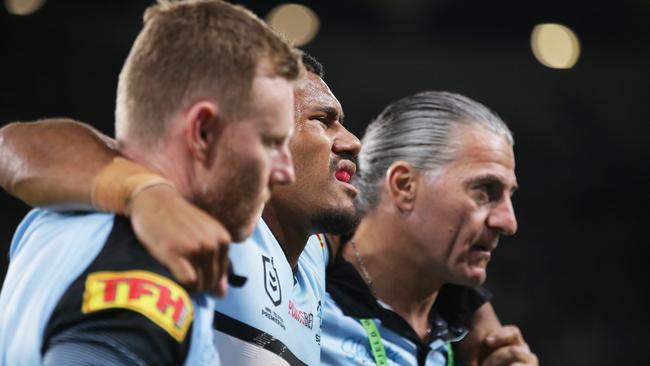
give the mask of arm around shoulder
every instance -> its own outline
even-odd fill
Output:
[[[0,186],[8,192],[28,204],[34,206],[64,206],[76,209],[83,208],[90,208],[92,186],[94,177],[115,157],[119,155],[115,148],[115,141],[87,125],[70,119],[48,119],[31,122],[14,122],[0,128]]]

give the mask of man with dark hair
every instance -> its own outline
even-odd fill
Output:
[[[216,0],[197,0],[155,4],[146,11],[144,26],[134,44],[122,70],[118,86],[116,114],[117,142],[111,142],[128,161],[104,144],[100,154],[90,150],[70,156],[65,128],[60,134],[55,122],[29,126],[39,130],[38,141],[58,141],[54,151],[63,157],[57,171],[63,184],[51,186],[39,180],[13,181],[14,158],[3,152],[2,185],[38,201],[41,188],[66,202],[128,214],[131,209],[137,210],[147,192],[159,192],[158,198],[184,204],[186,200],[202,208],[185,210],[186,237],[201,239],[187,261],[203,261],[202,251],[213,251],[217,260],[208,266],[213,278],[223,278],[228,242],[249,236],[273,187],[293,182],[294,176],[288,145],[293,116],[293,84],[303,73],[298,53],[248,10]],[[141,247],[129,219],[112,214],[68,212],[64,214],[35,209],[23,220],[12,242],[10,265],[0,295],[0,365],[116,364],[151,365],[218,362],[210,337],[213,312],[209,298],[198,296],[191,301],[187,291],[172,279],[172,274]],[[9,128],[0,140],[3,146],[15,146]],[[210,283],[223,293],[224,284]],[[97,142],[97,135],[90,131],[90,142]],[[47,175],[50,170],[37,168],[38,173]],[[81,173],[67,178],[68,170]],[[113,179],[128,174],[129,180]]]

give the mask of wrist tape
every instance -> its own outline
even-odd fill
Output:
[[[92,188],[91,197],[93,207],[101,211],[106,211],[128,216],[130,212],[130,205],[138,194],[149,188],[160,185],[167,185],[173,188],[174,186],[170,181],[146,168],[121,157],[116,157],[104,168],[100,172],[94,179]]]

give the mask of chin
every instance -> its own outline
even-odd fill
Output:
[[[251,236],[256,226],[257,223],[257,219],[246,224],[241,226],[235,230],[231,232],[231,235],[233,242],[240,242],[246,239]]]
[[[239,242],[244,240],[251,236],[257,225],[261,217],[263,206],[261,206],[254,215],[250,215],[246,220],[240,220],[240,224],[232,230],[230,231],[233,242]]]
[[[482,285],[486,280],[487,276],[486,272],[484,268],[470,268],[467,272],[463,273],[454,283],[461,286],[472,287],[478,287]]]
[[[237,235],[236,240],[233,236],[233,241],[241,241],[247,238],[252,235],[259,222],[262,217],[262,211],[264,211],[264,203],[260,203],[256,208],[250,210],[251,214],[247,218],[243,220],[244,224],[240,225],[239,230],[236,231]]]
[[[469,286],[473,287],[477,287],[483,285],[481,284],[485,283],[487,277],[484,272],[482,275],[478,275],[470,276],[468,279]]]
[[[353,208],[331,208],[333,209],[321,210],[311,218],[311,226],[318,232],[337,234],[345,234],[355,229],[358,223],[359,217],[355,209]]]

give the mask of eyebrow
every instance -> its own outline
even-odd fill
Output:
[[[471,182],[476,183],[488,183],[497,182],[501,185],[504,186],[504,184],[503,179],[499,176],[494,174],[488,173],[472,178]],[[515,182],[509,193],[513,194],[516,190],[517,191],[519,187],[517,183]]]
[[[340,111],[340,117],[339,115],[339,111],[337,108],[329,106],[321,106],[323,107],[319,107],[315,108],[314,112],[318,112],[325,113],[328,117],[333,119],[337,116],[339,116],[339,122],[343,124],[344,116],[345,116],[343,111]]]

